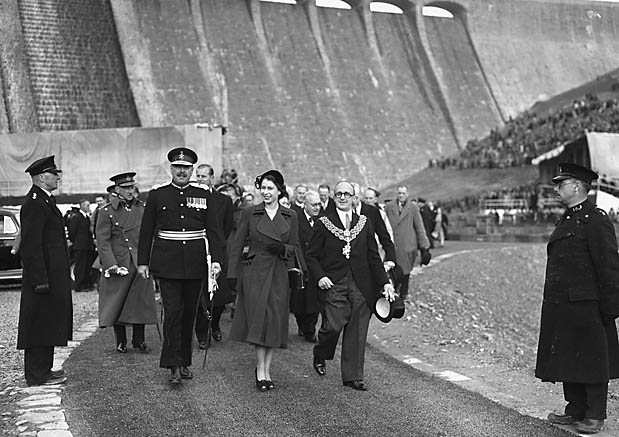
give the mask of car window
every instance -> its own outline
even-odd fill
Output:
[[[5,234],[15,234],[19,231],[16,224],[12,217],[7,215],[3,215],[1,216],[0,225],[0,233]]]

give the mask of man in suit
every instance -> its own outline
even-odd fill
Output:
[[[223,257],[218,233],[208,227],[208,214],[207,191],[202,185],[190,183],[194,165],[198,158],[193,150],[181,146],[170,151],[167,156],[172,176],[172,181],[155,187],[149,193],[141,225],[138,250],[138,273],[148,279],[152,273],[159,281],[164,311],[163,333],[164,337],[160,360],[160,367],[170,369],[169,384],[179,385],[182,379],[190,379],[194,376],[189,368],[192,361],[192,343],[195,314],[202,284],[208,272],[206,245],[209,245],[215,277],[220,271],[220,263]]]
[[[74,274],[75,278],[74,283],[74,290],[78,292],[83,291],[90,291],[93,287],[92,275],[91,270],[94,259],[94,242],[93,235],[91,231],[90,206],[89,200],[81,199],[79,203],[81,208],[70,221],[68,227],[68,233],[75,259]]]
[[[21,208],[21,235],[20,252],[23,266],[22,287],[20,303],[17,348],[24,350],[25,379],[29,386],[61,384],[66,381],[63,370],[52,371],[55,346],[65,346],[72,338],[72,305],[70,267],[63,218],[51,194],[58,187],[61,169],[57,169],[53,155],[33,162],[25,171],[30,174],[33,186],[28,193]]]
[[[395,290],[389,282],[379,255],[371,222],[364,216],[359,216],[351,210],[355,190],[350,182],[342,181],[335,186],[336,212],[319,219],[312,233],[307,251],[307,264],[312,276],[325,295],[322,325],[318,337],[318,342],[313,351],[313,366],[316,372],[323,377],[326,373],[325,360],[333,359],[340,334],[343,330],[341,366],[343,385],[361,391],[367,390],[364,381],[364,363],[365,345],[368,327],[374,305],[381,292],[390,300],[394,299]]]
[[[310,271],[306,287],[303,291],[299,292],[293,290],[290,301],[291,310],[295,316],[297,322],[299,335],[305,338],[305,340],[312,343],[316,343],[316,326],[321,306],[319,301],[317,281],[312,276]],[[306,255],[308,245],[313,228],[319,216],[321,205],[318,192],[310,190],[304,195],[304,207],[300,214],[297,214],[298,220],[298,225],[299,243],[303,254]]]
[[[427,201],[423,198],[418,198],[418,205],[428,240],[430,244],[430,248],[434,248],[434,242],[431,233],[433,232],[436,222],[436,216],[437,214],[432,203]]]
[[[321,203],[321,207],[320,214],[323,215],[329,214],[335,212],[335,204],[334,200],[330,196],[330,185],[322,183],[324,184],[319,185],[318,189],[318,193],[320,198]]]
[[[377,238],[385,253],[384,262],[385,266],[385,270],[389,270],[395,266],[396,262],[396,254],[394,244],[379,211],[377,207],[373,206],[361,201],[360,196],[361,189],[358,183],[352,183],[355,190],[355,194],[352,205],[353,211],[358,215],[365,215],[371,222]]]
[[[592,181],[597,179],[598,175],[588,168],[572,163],[560,163],[560,173],[552,179],[558,199],[567,208],[549,239],[547,250],[546,278],[544,285],[542,310],[535,376],[543,381],[562,382],[564,395],[567,404],[562,414],[549,413],[548,420],[552,423],[575,426],[577,432],[584,434],[594,434],[600,431],[607,416],[608,379],[619,379],[619,345],[615,320],[619,315],[619,257],[614,227],[606,213],[587,199]]]
[[[300,184],[295,187],[294,192],[294,198],[292,202],[290,207],[297,213],[297,217],[303,214],[304,204],[304,198],[306,194],[307,190],[307,186],[303,184]]]
[[[208,228],[219,235],[218,240],[223,245],[219,249],[220,253],[226,254],[226,242],[234,226],[233,205],[229,197],[213,189],[214,171],[209,164],[202,164],[196,167],[196,181],[207,189],[206,197],[208,206],[207,211]],[[222,336],[220,325],[220,319],[226,305],[234,301],[234,296],[225,279],[227,270],[226,263],[222,263],[223,274],[217,279],[218,289],[213,298],[213,312],[211,316],[212,338],[216,341],[222,341]],[[208,324],[202,301],[200,301],[196,316],[195,332],[198,339],[199,347],[204,350],[207,346]],[[208,299],[208,290],[203,283],[202,294]]]
[[[418,207],[408,199],[408,190],[406,186],[398,186],[397,201],[387,204],[386,209],[386,214],[393,230],[397,264],[402,268],[404,275],[399,285],[400,286],[399,293],[401,298],[404,299],[408,296],[410,273],[413,268],[417,252],[421,251],[421,265],[429,263],[431,255],[429,250],[430,244]]]

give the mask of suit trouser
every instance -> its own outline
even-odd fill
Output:
[[[318,359],[330,360],[334,357],[340,333],[343,329],[343,335],[341,359],[342,381],[364,380],[364,363],[365,347],[369,322],[372,313],[363,295],[349,272],[344,278],[336,282],[332,288],[328,290],[326,294],[321,327],[318,336],[318,343],[314,348],[314,354]]]
[[[305,336],[313,336],[315,335],[317,320],[318,322],[318,313],[294,313],[295,318],[300,332]]]
[[[607,406],[608,383],[594,384],[588,384],[563,382],[564,398],[568,403],[565,409],[565,413],[578,419],[587,418],[591,419],[604,420],[607,416],[606,412]]]
[[[40,347],[25,348],[24,358],[25,378],[28,386],[38,385],[48,380],[51,376],[51,370],[53,366],[54,346],[38,346]]]
[[[92,256],[92,251],[88,250],[75,250],[75,259],[74,274],[75,278],[74,283],[74,289],[77,291],[87,290],[93,286],[91,271],[93,261]]]
[[[145,324],[133,324],[132,339],[132,346],[137,348],[140,344],[145,342]],[[114,324],[114,329],[116,340],[117,345],[121,343],[126,345],[127,341],[126,329],[126,325]]]
[[[163,342],[160,360],[160,367],[169,368],[183,366],[190,366],[192,362],[192,350],[193,328],[202,279],[176,279],[158,278],[159,282],[164,312],[163,329]]]
[[[405,298],[408,296],[409,290],[410,274],[406,274],[408,275],[403,275],[402,280],[401,278],[400,285],[399,294],[401,298]]]

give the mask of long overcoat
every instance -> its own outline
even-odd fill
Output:
[[[53,201],[40,187],[32,186],[21,208],[21,237],[20,252],[22,260],[23,271],[18,330],[17,349],[23,349],[45,346],[65,346],[72,337],[72,303],[70,269],[63,217]],[[35,292],[35,287],[49,284],[49,291],[43,294]]]
[[[268,347],[279,347],[288,343],[289,292],[288,269],[295,250],[301,250],[298,246],[298,226],[297,215],[289,208],[279,206],[274,218],[270,220],[263,203],[243,209],[234,240],[229,248],[228,278],[237,279],[238,294],[235,315],[230,335],[230,339]],[[286,249],[283,255],[272,254],[267,248],[270,244],[283,243]],[[243,255],[243,248],[248,241],[249,251]]]
[[[545,381],[595,384],[619,377],[619,347],[615,323],[611,322],[605,327],[602,321],[601,314],[617,317],[619,313],[619,257],[614,229],[606,214],[587,201],[581,204],[567,210],[551,235],[547,248],[547,261],[536,369],[535,376]]]
[[[306,286],[303,290],[293,290],[290,299],[290,311],[296,314],[313,314],[318,313],[322,310],[323,304],[321,301],[321,294],[318,287],[318,279],[314,280],[308,271]],[[307,250],[310,238],[313,228],[310,224],[304,211],[301,209],[301,214],[297,213],[298,226],[299,245],[305,259],[305,254]],[[316,223],[318,220],[318,216],[313,219]]]
[[[132,202],[131,208],[126,208],[124,203],[119,197],[113,197],[110,202],[99,211],[96,227],[96,231],[99,255],[103,272],[114,265],[128,269],[129,274],[125,276],[114,274],[102,275],[99,293],[99,327],[113,326],[115,324],[157,324],[157,311],[153,283],[153,279],[145,279],[137,274],[137,260],[138,244],[141,222],[144,211],[144,203],[139,200]]]
[[[404,274],[408,274],[412,271],[418,250],[422,248],[430,248],[430,243],[418,207],[413,203],[409,201],[403,206],[401,214],[399,213],[397,201],[387,203],[385,208],[386,214],[393,230],[393,237],[396,255],[396,262],[403,269]]]

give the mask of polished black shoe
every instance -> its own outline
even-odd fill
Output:
[[[145,354],[150,352],[150,348],[147,346],[145,342],[143,342],[136,346],[137,345],[132,346],[139,351],[141,353],[145,353]]]
[[[204,350],[208,348],[208,345],[206,341],[201,341],[198,343],[199,349],[200,349]]]
[[[601,431],[605,420],[599,419],[592,419],[586,418],[582,420],[575,423],[575,427],[578,432],[582,434],[595,434]]]
[[[181,377],[180,368],[178,367],[174,367],[172,368],[171,369],[171,373],[168,379],[168,382],[173,385],[177,385],[181,384]]]
[[[118,344],[116,350],[120,353],[127,353],[127,348],[126,343],[123,342]]]
[[[298,335],[299,337],[303,337],[306,335],[300,330],[302,329],[298,329]]]
[[[212,333],[212,338],[216,341],[221,341],[222,339],[222,334],[220,330],[213,330]]]
[[[274,382],[271,380],[266,380],[267,385],[267,389],[270,390],[274,389],[275,387]]]
[[[314,355],[313,363],[313,367],[317,374],[321,376],[327,375],[326,374],[326,366],[325,361],[315,356]]]
[[[269,390],[269,381],[265,380],[258,380],[257,371],[257,367],[255,370],[255,380],[258,391],[264,392]]]
[[[68,379],[64,376],[62,376],[54,377],[53,375],[45,381],[40,384],[40,385],[45,386],[50,386],[57,385],[65,383]]]
[[[362,380],[354,380],[352,381],[344,381],[343,384],[344,386],[349,387],[355,390],[362,391],[367,391],[367,388]]]
[[[306,334],[308,335],[304,335],[304,339],[308,342],[312,343],[316,343],[317,341],[317,340],[316,336],[311,334]]]
[[[569,425],[574,423],[581,419],[577,418],[576,418],[570,415],[564,414],[549,413],[547,417],[547,418],[549,422],[554,424]]]
[[[193,374],[191,370],[187,367],[185,366],[181,366],[180,369],[180,375],[182,379],[191,379],[193,378]]]

